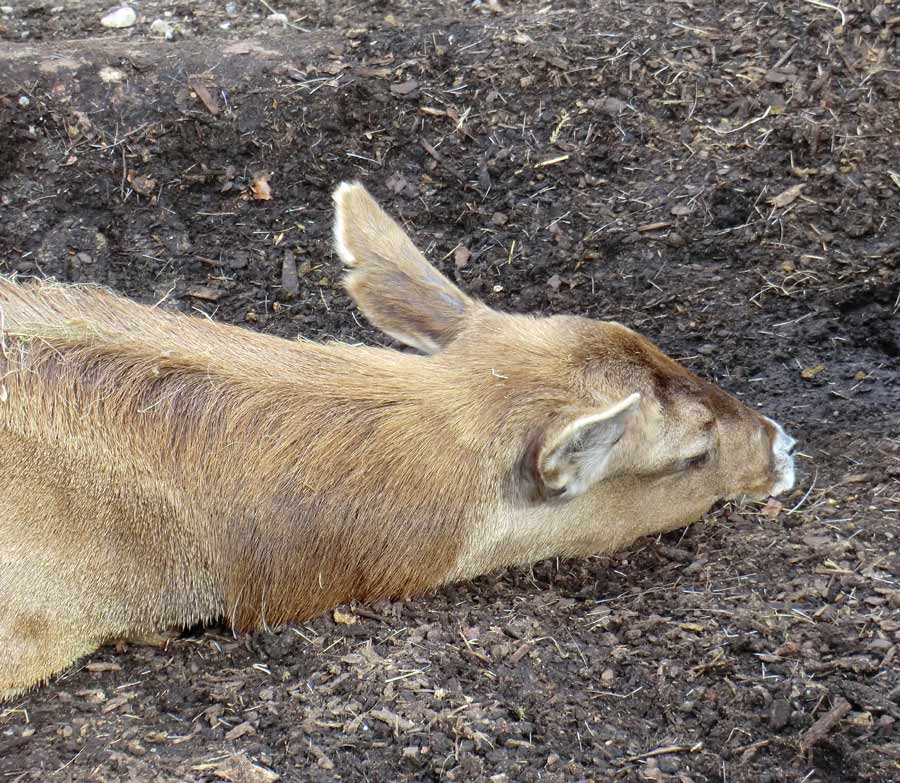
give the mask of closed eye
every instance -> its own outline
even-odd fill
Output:
[[[684,460],[682,464],[682,469],[687,470],[694,469],[703,466],[708,460],[710,453],[708,450],[693,457]]]

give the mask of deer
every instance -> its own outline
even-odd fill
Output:
[[[130,300],[99,287],[0,277],[0,698],[11,699],[33,689],[105,644],[219,621],[242,633],[306,620],[347,602],[411,598],[450,583],[555,556],[582,557],[621,550],[637,540],[697,522],[719,501],[767,498],[793,489],[795,441],[781,426],[667,356],[649,340],[621,324],[571,315],[534,316],[500,312],[469,296],[428,262],[403,229],[358,182],[343,182],[335,191],[334,249],[347,270],[343,285],[373,326],[413,350],[282,338]]]

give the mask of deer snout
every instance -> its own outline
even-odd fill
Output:
[[[793,454],[797,441],[789,435],[785,431],[778,423],[767,417],[767,421],[773,426],[775,435],[772,441],[772,456],[775,475],[775,481],[770,491],[770,496],[776,496],[792,489],[795,482],[795,468]]]

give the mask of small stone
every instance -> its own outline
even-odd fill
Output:
[[[658,766],[661,771],[667,774],[674,774],[680,769],[680,760],[674,755],[665,754],[658,757],[657,760]]]
[[[790,702],[784,699],[777,699],[773,701],[770,716],[769,725],[772,730],[779,731],[787,726],[791,716],[791,707]]]
[[[126,74],[122,70],[109,66],[104,66],[97,72],[101,81],[108,84],[125,82]]]
[[[19,97],[18,103],[20,107],[24,109],[29,107],[31,102],[28,96],[24,95]]]
[[[886,23],[890,16],[890,12],[885,4],[878,4],[870,13],[871,18],[876,22],[882,25]]]
[[[272,13],[267,16],[267,22],[273,25],[280,24],[285,27],[288,23],[288,18],[286,14],[282,13]]]
[[[606,98],[604,103],[601,108],[605,109],[608,114],[613,115],[619,115],[627,106],[626,102],[614,97],[610,96]]]
[[[135,24],[137,19],[135,11],[130,7],[126,5],[115,9],[106,15],[101,20],[101,25],[109,28],[118,29],[131,27]]]
[[[150,26],[150,33],[163,38],[166,40],[173,40],[175,36],[175,30],[173,26],[170,22],[158,18],[154,20]]]
[[[454,259],[457,269],[462,269],[467,266],[471,258],[471,253],[465,245],[460,244],[454,251]]]
[[[239,13],[238,5],[234,2],[228,2],[225,6],[225,12],[228,17],[233,18],[237,17]]]
[[[0,6],[0,13],[3,13],[5,15],[10,15],[14,12],[12,11],[14,10],[12,6],[4,5],[6,6]]]
[[[686,241],[682,235],[676,232],[672,231],[666,236],[666,241],[670,246],[678,248],[686,246]]]

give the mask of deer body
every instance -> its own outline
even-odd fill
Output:
[[[674,363],[644,339],[621,326],[565,317],[544,319],[500,314],[470,299],[425,262],[402,232],[357,184],[338,189],[337,251],[349,268],[348,288],[367,316],[378,326],[430,355],[338,344],[296,343],[137,304],[97,289],[0,282],[0,699],[24,691],[108,641],[222,618],[240,630],[305,619],[346,600],[410,596],[446,582],[556,554],[575,555],[612,551],[639,537],[696,520],[719,498],[784,490],[794,481],[789,439],[778,427]],[[685,468],[685,450],[714,455],[714,471]]]

